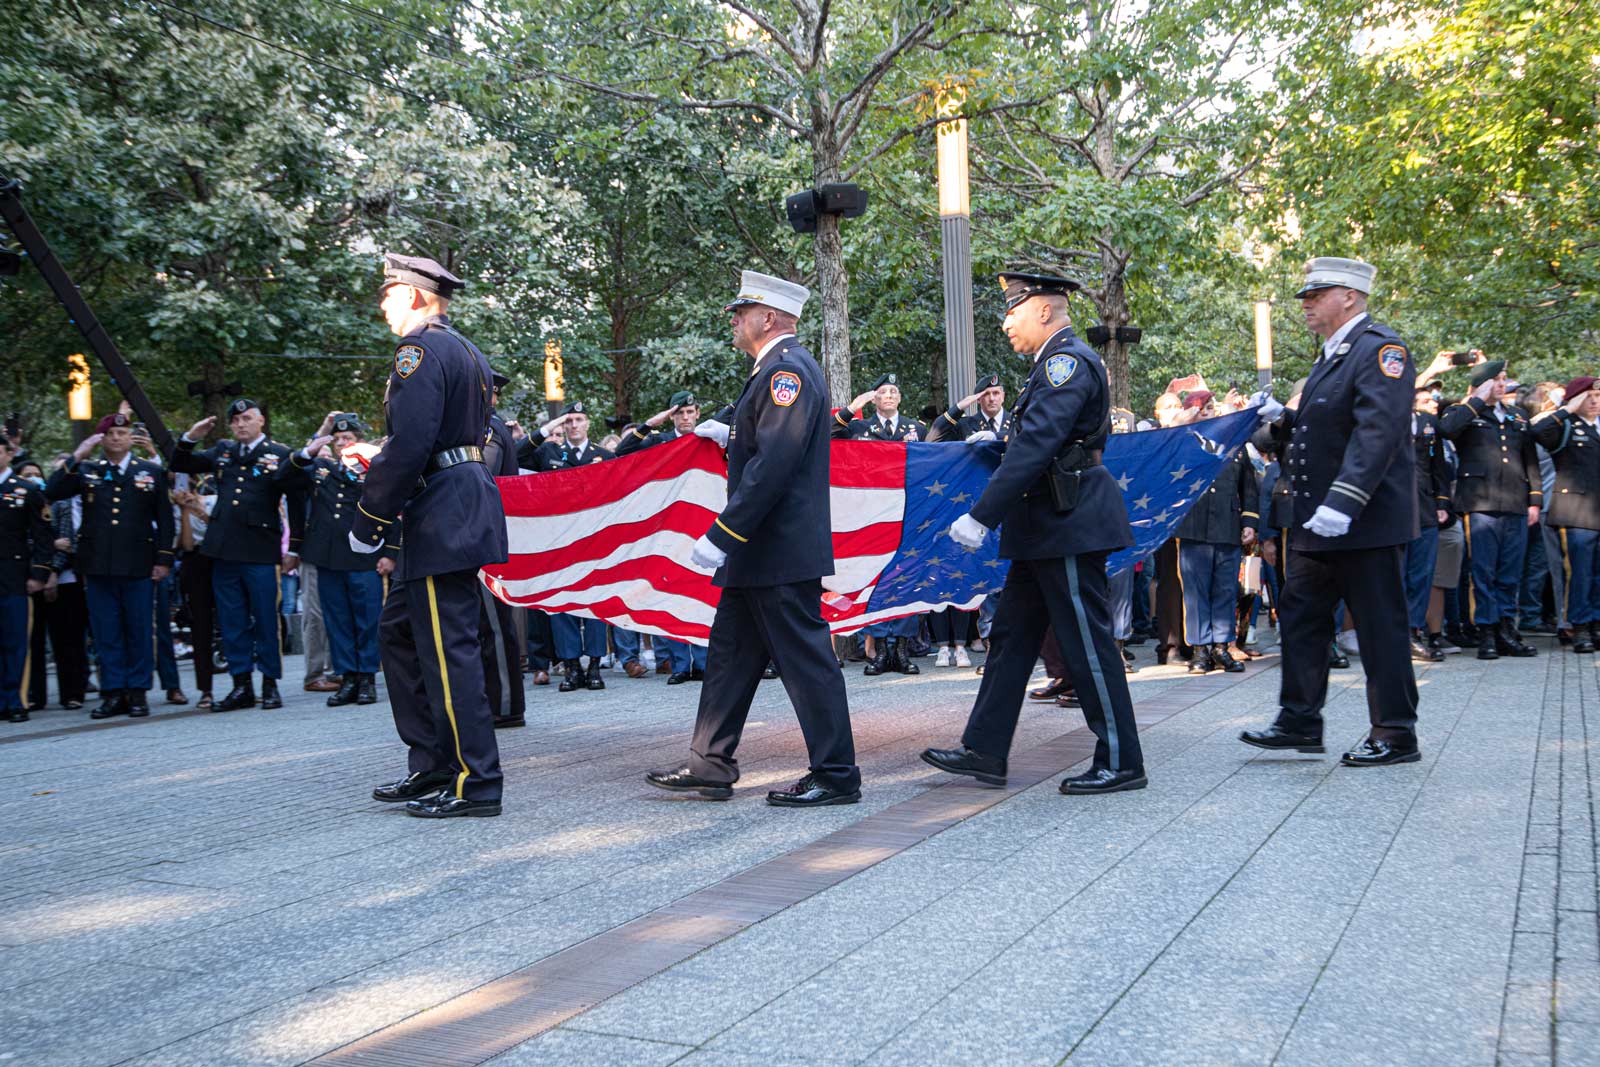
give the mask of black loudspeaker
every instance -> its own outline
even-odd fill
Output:
[[[1131,345],[1140,343],[1142,336],[1142,328],[1128,327],[1124,326],[1117,329],[1116,334],[1117,340],[1122,343]]]
[[[1101,324],[1088,328],[1084,336],[1090,344],[1098,346],[1106,344],[1111,339],[1111,329]]]
[[[21,266],[21,257],[18,253],[0,250],[0,277],[18,276]]]
[[[807,190],[788,196],[785,202],[786,215],[791,226],[797,233],[809,233],[817,231],[818,207],[818,193],[813,190]]]
[[[867,192],[856,185],[845,183],[824,184],[818,191],[820,202],[819,211],[824,214],[837,214],[847,218],[856,218],[864,214],[868,203]]]

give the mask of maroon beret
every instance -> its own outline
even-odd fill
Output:
[[[127,415],[119,411],[105,416],[96,424],[96,433],[103,434],[113,427],[125,427],[131,425],[131,421]]]
[[[1564,388],[1564,398],[1569,400],[1573,397],[1592,389],[1596,383],[1596,377],[1580,375],[1570,380]]]

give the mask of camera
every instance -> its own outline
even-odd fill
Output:
[[[1463,350],[1457,350],[1450,353],[1450,361],[1453,366],[1469,366],[1473,364],[1476,358],[1472,349],[1465,349]]]

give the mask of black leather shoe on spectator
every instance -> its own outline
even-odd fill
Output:
[[[860,800],[860,789],[846,791],[820,781],[812,774],[807,774],[789,789],[769,791],[767,801],[771,806],[788,807],[813,807],[840,804],[853,804]]]
[[[670,675],[667,680],[666,684],[671,685],[677,685],[686,683],[692,681],[692,676],[691,672],[677,672]]]
[[[360,673],[358,677],[356,704],[361,705],[369,705],[377,702],[377,693],[374,673]]]
[[[1095,768],[1083,774],[1063,779],[1058,790],[1065,795],[1086,795],[1143,789],[1149,784],[1143,768],[1118,771],[1107,768]]]
[[[282,707],[282,701],[275,680],[271,678],[264,678],[262,687],[261,706],[263,710],[274,710]]]
[[[1587,654],[1594,653],[1596,649],[1595,643],[1590,638],[1587,633],[1581,633],[1576,635],[1571,646],[1572,653]]]
[[[1332,669],[1347,669],[1350,665],[1350,661],[1348,657],[1336,642],[1330,645],[1329,664]]]
[[[711,800],[727,800],[733,796],[732,784],[707,780],[694,775],[686,765],[675,770],[649,772],[644,776],[647,783],[664,790],[675,792],[692,792]]]
[[[601,669],[596,665],[592,665],[587,673],[587,689],[594,691],[604,690],[606,686],[605,682],[602,676]]]
[[[358,675],[354,672],[349,672],[342,677],[338,690],[328,698],[326,702],[328,707],[338,707],[354,703],[358,693]]]
[[[128,713],[127,701],[123,691],[115,689],[102,691],[103,703],[90,713],[90,719],[101,720]]]
[[[386,802],[400,802],[412,800],[438,792],[450,784],[455,776],[449,772],[414,772],[401,780],[376,787],[372,793],[373,799]]]
[[[1274,724],[1263,730],[1241,732],[1239,739],[1244,743],[1260,748],[1272,750],[1282,750],[1291,749],[1306,753],[1324,753],[1325,749],[1321,736],[1289,732]]]
[[[526,721],[524,716],[494,716],[492,720],[493,729],[518,728],[526,726]]]
[[[1029,691],[1028,699],[1038,701],[1052,701],[1070,688],[1066,680],[1053,678],[1048,680],[1046,685]]]
[[[140,718],[149,717],[150,711],[147,700],[146,690],[133,689],[125,691],[127,703],[127,713],[130,718]]]
[[[1412,662],[1439,662],[1444,658],[1443,653],[1433,649],[1414,631],[1411,636],[1410,643],[1410,654]]]
[[[1005,786],[1007,779],[1007,764],[1005,759],[983,755],[963,746],[947,750],[928,748],[919,755],[925,763],[949,773],[969,776],[990,785]]]
[[[12,723],[24,723],[30,721],[30,715],[28,711],[24,709],[12,709],[8,714],[8,721]]]
[[[566,662],[566,673],[558,688],[560,692],[565,693],[587,688],[588,677],[577,660]]]
[[[1342,765],[1355,767],[1376,766],[1420,761],[1421,757],[1420,752],[1415,744],[1398,746],[1388,741],[1369,738],[1362,742],[1354,749],[1343,754],[1340,761]]]
[[[1197,647],[1193,658],[1187,666],[1187,673],[1193,675],[1203,675],[1218,669],[1218,665],[1214,663],[1209,648]]]
[[[476,801],[458,797],[450,793],[441,792],[435,795],[408,801],[405,810],[407,814],[415,817],[437,819],[461,817],[492,817],[501,815],[501,801]]]
[[[1245,665],[1234,659],[1230,653],[1226,644],[1215,644],[1211,650],[1211,655],[1214,666],[1228,673],[1239,673],[1245,671]]]
[[[224,712],[255,707],[256,699],[250,675],[234,676],[234,687],[224,698],[212,707],[213,712]]]

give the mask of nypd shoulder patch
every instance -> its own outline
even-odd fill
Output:
[[[1058,354],[1050,357],[1046,360],[1045,372],[1048,380],[1053,387],[1058,387],[1069,381],[1075,372],[1077,365],[1077,358],[1066,354]]]
[[[424,349],[419,346],[407,344],[399,347],[395,353],[394,362],[394,368],[399,377],[403,379],[408,378],[419,366],[425,353]]]
[[[1407,352],[1403,346],[1390,344],[1380,348],[1378,355],[1380,370],[1387,378],[1399,378],[1403,372],[1407,357]]]
[[[798,375],[788,371],[777,371],[770,377],[769,386],[773,401],[776,405],[787,407],[793,404],[800,394],[802,385]]]

